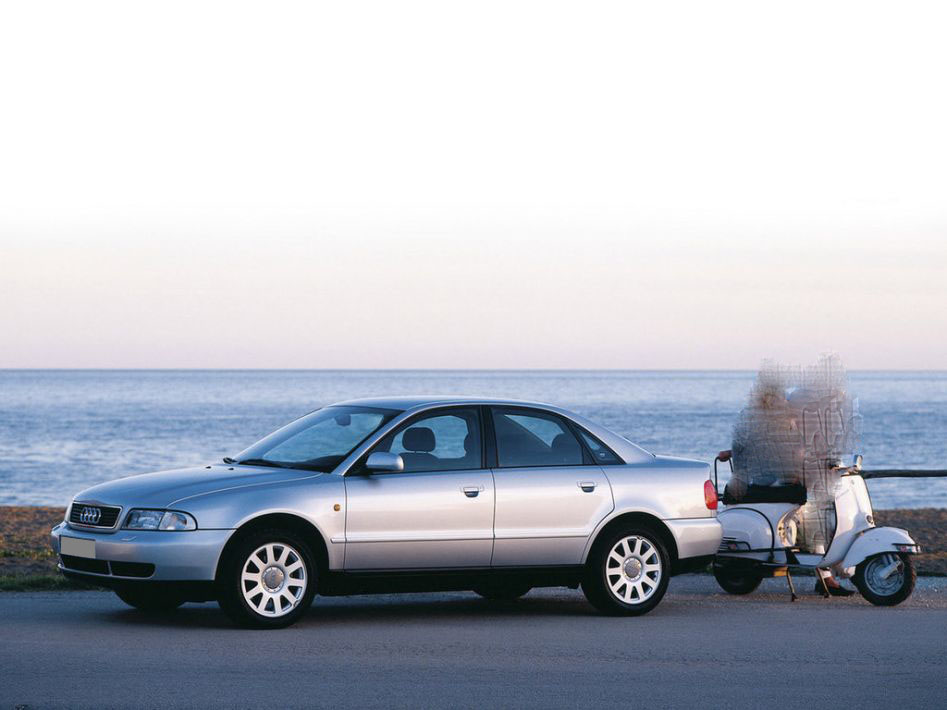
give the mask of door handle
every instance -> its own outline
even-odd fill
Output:
[[[482,487],[480,488],[473,486],[467,486],[462,489],[464,493],[468,498],[472,498],[477,497]]]
[[[593,481],[578,481],[577,484],[583,492],[589,493],[594,491],[596,487],[596,483]]]

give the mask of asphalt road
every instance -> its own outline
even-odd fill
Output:
[[[265,632],[234,629],[214,604],[191,604],[163,617],[145,617],[106,592],[0,593],[0,707],[293,707],[601,707],[605,708],[738,707],[947,707],[947,579],[921,579],[914,597],[897,608],[874,608],[859,598],[823,600],[811,594],[812,578],[797,581],[805,596],[790,604],[783,580],[769,580],[754,596],[733,598],[718,591],[711,578],[690,575],[673,579],[670,592],[660,606],[646,617],[615,619],[596,615],[578,591],[537,589],[519,602],[496,605],[464,593],[319,599],[303,622],[286,630]]]

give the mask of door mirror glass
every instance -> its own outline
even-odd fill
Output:
[[[370,472],[380,472],[397,473],[404,471],[404,462],[400,454],[385,452],[374,452],[366,459],[365,468]]]

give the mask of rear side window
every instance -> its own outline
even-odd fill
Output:
[[[542,466],[583,465],[582,447],[569,428],[560,418],[549,414],[514,409],[494,408],[492,412],[496,435],[498,464],[500,468]]]
[[[595,463],[604,465],[625,463],[601,442],[596,438],[587,432],[580,429],[580,434],[591,453]]]

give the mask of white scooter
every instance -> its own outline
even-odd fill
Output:
[[[818,572],[824,597],[830,594],[820,570],[828,570],[838,579],[851,579],[864,598],[875,605],[890,606],[898,604],[910,596],[914,588],[916,576],[910,555],[920,552],[920,547],[904,529],[875,526],[867,487],[861,473],[862,456],[856,456],[852,467],[833,466],[840,476],[834,506],[835,527],[825,550],[802,551],[797,542],[798,527],[795,513],[806,503],[806,489],[804,485],[752,486],[737,500],[725,489],[722,500],[725,506],[717,516],[725,532],[713,566],[715,576],[722,589],[733,594],[748,594],[756,589],[764,577],[786,576],[793,601],[797,598],[789,570],[809,569]],[[730,461],[731,451],[722,451],[714,462],[715,486],[717,482],[717,463]]]

